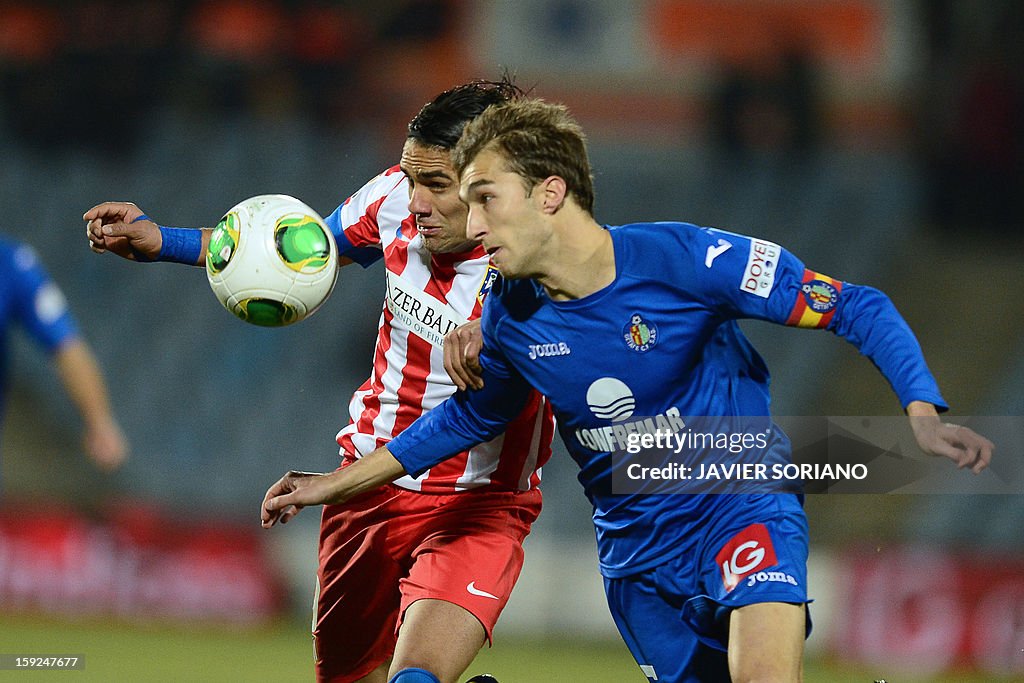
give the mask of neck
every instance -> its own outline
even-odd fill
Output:
[[[546,260],[551,266],[542,273],[535,276],[552,300],[562,301],[582,298],[600,290],[613,282],[616,276],[614,250],[610,233],[599,225],[588,214],[585,220],[581,219],[561,230]]]

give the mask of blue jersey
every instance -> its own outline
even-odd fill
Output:
[[[5,395],[9,329],[15,324],[23,328],[34,341],[49,354],[77,333],[63,295],[41,266],[34,252],[30,247],[0,238],[0,415],[2,415]]]
[[[876,289],[843,282],[807,269],[793,254],[768,241],[688,224],[663,222],[633,224],[609,228],[614,248],[616,279],[605,288],[580,299],[554,302],[534,280],[502,281],[495,286],[483,312],[485,389],[459,394],[418,421],[388,446],[410,474],[422,471],[447,454],[492,436],[519,404],[526,386],[533,386],[551,400],[566,447],[580,467],[579,479],[592,503],[602,572],[612,578],[649,570],[677,552],[680,529],[728,514],[737,496],[623,494],[612,491],[612,451],[621,451],[639,419],[676,428],[694,416],[769,416],[769,374],[764,362],[737,325],[737,319],[751,318],[802,327],[825,328],[847,339],[871,359],[889,380],[903,406],[916,399],[946,407],[914,336],[887,297]],[[776,427],[764,441],[748,444],[747,459],[788,458],[789,439]]]

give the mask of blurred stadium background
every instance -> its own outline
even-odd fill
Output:
[[[12,389],[2,441],[3,493],[0,497],[0,653],[85,654],[88,680],[311,680],[308,620],[315,563],[317,512],[308,511],[287,527],[261,533],[255,520],[264,489],[287,469],[331,470],[348,397],[367,373],[383,291],[381,271],[346,268],[327,307],[294,329],[266,330],[244,325],[218,307],[201,272],[166,264],[139,266],[88,252],[80,215],[105,199],[133,199],[164,225],[211,225],[237,200],[267,191],[294,194],[326,214],[367,179],[397,160],[407,119],[438,91],[468,79],[495,77],[507,66],[539,96],[566,102],[590,132],[601,222],[677,218],[761,236],[792,248],[817,270],[887,290],[915,329],[955,415],[1024,416],[1024,234],[1021,219],[1024,90],[1020,49],[1024,7],[1015,0],[378,0],[374,2],[99,1],[0,3],[0,230],[30,243],[63,288],[109,379],[115,407],[133,445],[131,461],[112,478],[93,472],[80,452],[75,415],[43,358],[20,337],[13,338]],[[1019,495],[809,496],[815,629],[809,643],[809,680],[1020,680],[1024,675],[1024,499]],[[527,568],[497,633],[497,646],[479,659],[504,682],[643,680],[610,625],[596,569],[589,510],[562,451],[545,471],[546,509],[528,542]],[[869,363],[832,336],[745,325],[773,369],[775,411],[781,415],[895,415],[900,407]],[[1003,448],[999,458],[1020,459],[1020,450]]]

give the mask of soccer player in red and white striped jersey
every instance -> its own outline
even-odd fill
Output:
[[[401,166],[395,166],[369,182],[326,219],[338,240],[340,253],[367,265],[383,257],[387,286],[371,376],[355,393],[350,404],[351,423],[337,435],[343,454],[354,458],[384,445],[419,416],[452,394],[455,386],[443,367],[442,337],[459,325],[479,318],[482,302],[496,273],[482,247],[451,228],[462,224],[465,217],[461,202],[451,207],[454,216],[445,216],[445,207],[436,210],[438,188],[447,182],[424,166],[423,156],[445,156],[410,137]],[[506,434],[470,450],[416,479],[406,476],[395,483],[403,488],[430,493],[448,493],[486,486],[508,490],[529,490],[539,483],[538,461],[549,453],[550,435],[543,434],[549,424],[535,402]],[[419,171],[423,176],[419,188],[409,177]]]
[[[541,508],[540,469],[549,456],[554,426],[549,406],[539,394],[533,394],[506,433],[414,478],[407,477],[338,506],[324,506],[321,527],[314,636],[318,681],[356,681],[404,683],[457,680],[487,640],[522,568],[522,544]],[[327,217],[344,262],[368,266],[382,259],[387,283],[371,374],[349,403],[351,422],[337,434],[344,467],[389,441],[422,414],[455,393],[455,386],[444,369],[443,338],[455,327],[477,318],[496,273],[480,245],[466,237],[467,208],[458,198],[458,180],[448,156],[466,123],[489,106],[523,94],[510,82],[472,82],[446,91],[429,103],[411,120],[400,164],[374,178]],[[127,258],[160,259],[163,233],[135,204],[109,201],[86,211],[87,231],[93,251],[112,251]],[[204,265],[209,230],[195,234],[202,241],[194,265]]]

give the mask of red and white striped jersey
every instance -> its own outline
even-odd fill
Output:
[[[370,181],[325,220],[338,241],[339,253],[365,266],[383,258],[387,283],[387,291],[380,320],[371,376],[353,395],[349,405],[350,423],[336,435],[343,457],[359,458],[388,442],[422,414],[447,399],[457,389],[443,367],[443,336],[456,326],[480,316],[482,304],[497,274],[482,246],[465,253],[431,254],[424,246],[408,208],[409,194],[406,177],[396,165]],[[503,435],[443,462],[415,479],[406,475],[394,483],[404,488],[432,493],[447,493],[485,486],[510,490],[527,490],[540,484],[540,468],[550,456],[554,422],[549,403],[537,393]]]

